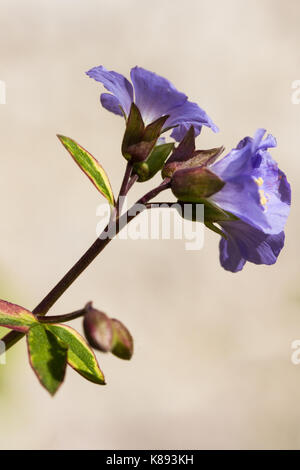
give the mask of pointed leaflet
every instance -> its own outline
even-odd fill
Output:
[[[5,301],[0,299],[0,326],[2,326],[16,330],[21,332],[26,333],[30,327],[37,322],[33,314],[29,311],[20,306]]]
[[[54,395],[64,379],[67,360],[67,347],[60,341],[49,331],[48,332],[44,326],[45,325],[37,324],[30,328],[27,337],[28,350],[30,363],[41,384],[46,388],[51,395]]]
[[[88,380],[97,384],[105,384],[104,376],[98,365],[95,355],[82,336],[70,326],[54,324],[54,325],[47,324],[46,328],[50,331],[65,344],[68,346],[68,355],[67,360],[70,366],[76,370],[80,374]]]
[[[57,135],[59,139],[75,161],[82,170],[88,177],[101,194],[106,198],[111,205],[114,205],[114,198],[111,186],[108,178],[105,171],[96,159],[86,150],[76,142],[70,138],[66,137],[67,136]]]

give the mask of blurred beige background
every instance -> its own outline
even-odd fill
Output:
[[[252,135],[257,127],[265,127],[277,137],[279,145],[273,154],[287,173],[293,188],[293,209],[288,223],[286,246],[275,267],[248,266],[239,274],[226,273],[218,264],[218,235],[206,232],[205,247],[201,252],[186,252],[183,241],[114,241],[57,303],[51,312],[58,315],[78,308],[91,299],[96,306],[124,321],[134,334],[136,347],[133,359],[129,364],[111,356],[98,356],[109,385],[101,388],[84,381],[69,369],[65,384],[53,400],[40,386],[27,363],[25,341],[20,342],[7,356],[7,366],[0,365],[0,449],[157,449],[196,448],[205,449],[300,448],[300,367],[291,363],[291,341],[300,338],[300,309],[298,243],[300,228],[297,205],[299,198],[300,168],[299,145],[300,106],[291,104],[292,82],[300,78],[299,33],[300,3],[296,0],[186,0],[106,0],[91,1],[61,0],[0,0],[0,77],[7,85],[7,104],[0,106],[1,169],[0,180],[1,239],[0,250],[0,297],[32,309],[94,240],[99,195],[75,166],[54,135],[59,132],[73,137],[95,154],[109,173],[114,189],[118,190],[125,163],[119,151],[124,125],[123,120],[101,109],[99,102],[100,86],[84,75],[85,70],[100,64],[128,75],[130,67],[138,64],[165,76],[207,111],[222,131],[217,136],[205,128],[197,144],[202,148],[224,144],[229,151],[244,135]],[[137,197],[146,188],[136,184],[132,198]]]

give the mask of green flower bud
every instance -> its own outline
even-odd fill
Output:
[[[197,167],[195,168],[187,168],[176,171],[173,175],[171,182],[171,187],[172,191],[178,200],[185,202],[202,202],[203,198],[209,197],[222,189],[225,184],[221,179],[207,168],[205,167]]]
[[[123,323],[115,319],[112,319],[113,336],[112,347],[111,352],[116,356],[122,359],[128,360],[131,359],[133,352],[133,339],[130,333]]]

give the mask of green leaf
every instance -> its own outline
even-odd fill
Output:
[[[98,364],[94,353],[83,338],[77,331],[70,327],[65,325],[53,325],[47,324],[46,328],[50,331],[65,344],[68,346],[68,355],[67,360],[70,366],[76,370],[80,374],[88,380],[97,384],[105,384],[104,376]]]
[[[88,177],[101,194],[106,198],[111,205],[114,205],[114,197],[110,183],[106,173],[102,167],[96,159],[86,150],[76,142],[70,138],[66,137],[67,136],[57,135],[59,139],[75,161],[82,170]]]
[[[31,327],[27,335],[27,341],[30,363],[41,384],[46,388],[51,395],[53,396],[63,381],[65,374],[67,359],[67,347],[60,341],[49,331],[41,324],[36,325]]]
[[[3,300],[0,300],[0,325],[15,330],[26,333],[33,324],[38,323],[33,314],[29,311],[20,306],[7,302]]]
[[[143,182],[152,178],[162,167],[165,161],[170,153],[174,147],[174,143],[168,143],[156,146],[155,146],[150,155],[146,161],[137,163],[134,165],[134,169],[139,176],[139,182]]]

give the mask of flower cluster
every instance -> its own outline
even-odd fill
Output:
[[[225,269],[234,272],[241,271],[246,261],[258,264],[274,264],[284,244],[284,228],[289,212],[291,200],[291,189],[286,177],[271,156],[268,149],[276,146],[276,139],[270,134],[264,138],[266,131],[258,128],[253,138],[246,137],[230,152],[222,160],[217,160],[223,149],[195,150],[195,137],[199,135],[204,124],[217,133],[218,129],[206,112],[184,94],[178,91],[168,80],[140,67],[131,68],[131,83],[121,74],[98,66],[87,72],[88,76],[102,83],[110,93],[102,93],[100,99],[103,106],[108,110],[126,118],[126,130],[122,148],[124,157],[132,160],[140,181],[148,179],[161,169],[163,178],[169,179],[171,188],[180,203],[202,203],[205,207],[205,225],[221,235],[220,248],[220,262]],[[161,133],[172,129],[171,137],[180,144],[175,148],[173,144],[163,144]],[[172,150],[171,156],[166,160]]]
[[[87,74],[104,85],[109,92],[101,94],[101,103],[106,109],[125,118],[125,130],[121,147],[122,154],[127,161],[126,167],[119,193],[115,196],[107,174],[96,158],[81,145],[71,138],[63,135],[57,136],[72,158],[109,205],[110,218],[106,227],[84,254],[32,311],[4,300],[0,300],[0,325],[12,330],[0,340],[7,350],[26,334],[29,362],[42,386],[53,396],[64,381],[67,366],[71,367],[86,380],[99,385],[107,383],[93,351],[109,352],[122,359],[131,360],[134,348],[134,339],[124,323],[94,308],[89,301],[85,307],[67,314],[44,317],[62,295],[123,227],[143,210],[152,207],[151,201],[163,191],[170,189],[177,200],[176,207],[181,216],[190,220],[203,222],[208,228],[221,236],[220,247],[220,262],[225,269],[232,272],[239,272],[247,261],[257,264],[273,265],[284,245],[284,229],[291,205],[291,189],[286,177],[269,153],[269,149],[276,146],[275,138],[263,129],[258,129],[253,138],[246,137],[222,159],[218,157],[225,151],[223,147],[197,151],[195,141],[204,125],[217,132],[217,128],[206,112],[180,92],[168,80],[137,66],[131,70],[131,84],[124,76],[100,66],[90,70]],[[138,199],[130,209],[122,212],[122,203],[135,182],[141,183],[150,179],[160,171],[163,181]],[[83,316],[83,326],[85,338],[65,323]],[[168,131],[174,141],[169,142],[161,135]],[[161,203],[161,207],[170,207],[174,203]]]

